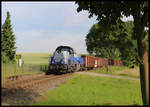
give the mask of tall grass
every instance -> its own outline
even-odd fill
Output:
[[[21,67],[20,67],[16,64],[3,64],[1,65],[1,69],[2,73],[1,71],[2,77],[2,78],[12,76],[18,75],[31,74],[41,73],[43,71],[41,70],[39,65],[24,65]]]
[[[140,68],[136,67],[132,69],[129,68],[124,66],[108,66],[109,70],[107,71],[105,67],[99,68],[93,70],[89,70],[86,72],[91,72],[100,73],[107,74],[116,75],[125,76],[139,78],[140,76],[139,69]]]
[[[142,105],[142,101],[140,88],[140,84],[138,81],[119,79],[111,78],[92,76],[80,74],[77,74],[70,80],[63,84],[58,85],[59,87],[53,90],[48,92],[49,93],[44,93],[42,97],[34,104],[32,105],[136,105]]]

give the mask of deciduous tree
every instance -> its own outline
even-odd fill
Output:
[[[111,59],[121,59],[123,62],[125,66],[132,67],[135,65],[137,65],[137,55],[138,55],[137,51],[137,47],[136,40],[134,40],[132,39],[133,27],[133,22],[131,21],[127,21],[129,22],[116,23],[118,24],[109,26],[109,30],[108,28],[106,32],[102,29],[106,27],[101,24],[102,23],[97,23],[92,26],[89,32],[86,36],[86,40],[87,50],[91,55],[100,56],[98,57],[103,57]],[[125,33],[126,33],[126,36],[120,36]]]
[[[76,1],[76,5],[77,3],[79,7],[77,9],[78,13],[79,12],[83,10],[87,10],[90,13],[89,18],[95,15],[97,16],[97,20],[98,20],[104,23],[106,27],[105,28],[104,30],[107,30],[107,27],[109,27],[109,25],[116,24],[118,20],[119,22],[123,16],[123,15],[127,17],[131,15],[132,17],[133,15],[134,23],[134,29],[133,38],[137,40],[138,54],[139,63],[140,71],[140,77],[142,96],[144,106],[145,105],[149,105],[149,72],[148,59],[146,49],[146,40],[145,27],[148,27],[149,25],[149,6],[148,1],[125,1],[121,0],[121,1],[81,1]]]

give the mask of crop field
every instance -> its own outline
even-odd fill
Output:
[[[22,59],[23,59],[25,64],[30,64],[37,65],[44,64],[48,64],[48,60],[51,55],[52,54],[46,53],[19,53],[22,55]]]
[[[48,95],[47,93],[43,93],[43,96],[37,100],[39,101],[32,105],[142,105],[142,100],[139,81],[128,80],[112,78],[100,77],[88,75],[80,74],[76,74],[72,79],[67,81],[66,83],[58,85],[58,88],[48,92]]]
[[[48,64],[48,58],[50,54],[46,53],[18,53],[22,55],[22,58],[24,62],[24,65],[22,67],[18,67],[18,64],[1,64],[1,68],[2,72],[1,71],[2,77],[7,77],[17,75],[32,74],[41,73],[40,65],[46,64],[44,65]]]

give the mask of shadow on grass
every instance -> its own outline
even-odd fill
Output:
[[[2,103],[10,105],[28,105],[35,102],[35,98],[41,95],[38,94],[38,93],[30,89],[18,89],[6,88],[2,88],[1,91],[2,92],[1,95],[1,99]]]

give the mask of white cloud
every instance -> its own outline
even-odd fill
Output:
[[[49,4],[45,3],[38,3],[34,2],[36,3],[28,2],[2,2],[2,13],[4,17],[3,18],[7,17],[6,16],[6,11],[10,11],[12,19],[23,21],[28,21],[32,20],[32,21],[40,18],[45,14],[46,14],[47,11],[50,6]]]
[[[77,14],[76,8],[77,8],[73,3],[72,8],[69,6],[64,7],[61,13],[62,17],[64,21],[63,24],[64,22],[64,26],[70,27],[71,26],[76,26],[82,24],[84,24],[82,23],[88,19],[88,14],[83,12],[81,13],[82,12],[78,13]]]
[[[63,7],[65,8],[62,8],[61,13],[62,19],[63,17],[63,23],[65,27],[79,26],[83,24],[87,23],[93,19],[94,23],[96,21],[96,17],[95,16],[90,19],[88,17],[89,13],[86,11],[82,11],[78,13],[77,10],[78,5],[74,3],[70,4],[67,5]]]

